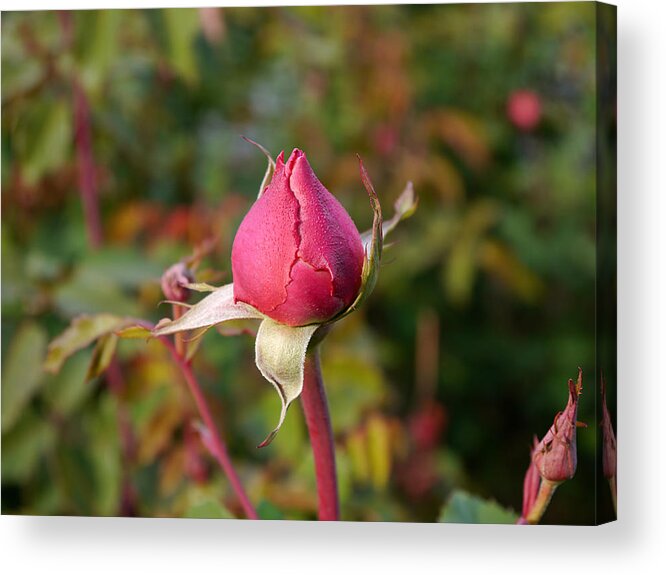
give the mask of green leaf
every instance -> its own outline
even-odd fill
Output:
[[[148,339],[152,337],[152,332],[147,328],[142,326],[138,326],[134,325],[115,331],[115,335],[123,339]]]
[[[68,360],[58,373],[48,377],[43,386],[42,396],[53,411],[60,417],[68,417],[78,409],[95,388],[95,385],[85,385],[85,378],[90,362],[92,352],[87,350]]]
[[[68,281],[61,284],[54,290],[54,300],[59,310],[66,316],[73,316],[83,314],[92,314],[108,312],[118,315],[135,316],[139,315],[140,311],[135,297],[131,297],[124,292],[119,283],[115,283],[110,276],[95,271],[94,267],[83,264],[77,268]]]
[[[439,522],[448,523],[487,524],[515,524],[518,518],[517,514],[511,510],[502,507],[494,501],[490,500],[485,500],[461,490],[458,490],[453,492],[448,501],[443,508],[439,518]]]
[[[41,456],[54,444],[55,434],[44,418],[40,418],[31,410],[26,410],[17,424],[2,439],[2,482],[11,482],[24,483],[34,470]]]
[[[197,502],[191,505],[184,515],[185,518],[206,519],[233,519],[236,517],[224,507],[219,501],[212,500]]]
[[[111,332],[99,338],[95,346],[85,379],[85,384],[105,372],[114,356],[118,339],[116,335]]]
[[[85,315],[75,318],[67,329],[48,346],[48,352],[44,365],[44,369],[52,373],[57,373],[67,358],[77,351],[84,348],[100,337],[119,329],[131,320],[109,314],[99,314],[97,315]]]
[[[89,449],[92,472],[95,479],[94,509],[95,515],[108,516],[117,514],[122,495],[121,490],[122,483],[123,467],[117,417],[118,411],[117,399],[111,394],[105,394],[100,400],[95,411],[86,413],[85,430]]]
[[[229,320],[238,319],[258,319],[264,317],[252,307],[241,302],[234,303],[233,284],[228,284],[217,289],[193,306],[177,320],[173,321],[166,318],[160,321],[153,331],[153,336],[160,336],[207,327]]]
[[[264,447],[271,442],[279,430],[283,422],[290,403],[299,396],[303,388],[304,366],[305,357],[308,345],[313,334],[321,326],[317,325],[298,327],[285,326],[267,318],[261,324],[258,331],[255,344],[255,355],[256,365],[262,374],[275,388],[280,398],[282,406],[279,421],[276,427],[258,447]]]
[[[18,155],[21,159],[22,172],[27,184],[31,185],[35,183],[46,173],[63,165],[69,154],[71,149],[72,129],[71,109],[68,101],[63,98],[42,102],[27,108],[25,114],[21,116],[15,130],[15,144]]]
[[[195,48],[195,40],[200,29],[199,15],[197,9],[169,9],[161,12],[164,22],[167,45],[167,54],[173,69],[189,83],[197,82],[198,77]]]
[[[16,423],[25,407],[38,389],[43,380],[43,373],[41,367],[41,362],[46,350],[47,340],[47,335],[44,329],[33,321],[27,321],[21,326],[12,340],[4,360],[2,383],[2,429],[3,433],[9,430]]]
[[[191,290],[199,292],[213,292],[219,288],[206,283],[189,283],[184,286]]]
[[[123,11],[119,10],[90,10],[76,12],[77,24],[75,28],[78,36],[76,49],[80,67],[80,73],[86,88],[97,92],[102,86],[104,80],[111,66],[117,59],[119,44],[119,28]]]

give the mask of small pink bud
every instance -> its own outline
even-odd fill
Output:
[[[582,391],[582,371],[579,367],[578,381],[575,385],[572,379],[568,380],[569,392],[569,399],[565,410],[557,414],[553,424],[547,433],[535,448],[533,452],[533,461],[542,478],[556,484],[564,481],[573,477],[575,473],[577,464],[576,437],[576,430],[577,424],[576,419],[579,397]]]
[[[532,449],[530,453],[530,464],[524,478],[523,491],[523,495],[522,518],[527,518],[533,505],[536,500],[538,494],[541,478],[538,470],[534,462],[533,457],[536,449],[539,443],[538,438],[534,435]]]
[[[173,265],[166,270],[162,276],[161,281],[162,290],[167,300],[178,302],[185,302],[189,297],[190,290],[186,286],[194,281],[192,273],[184,263],[180,262]]]
[[[602,373],[601,380],[602,408],[601,426],[602,430],[603,443],[602,452],[603,475],[608,479],[614,479],[617,473],[617,453],[616,440],[609,411],[606,402],[606,384]]]
[[[234,284],[234,300],[248,304],[277,322],[291,326],[299,326],[325,322],[350,306],[360,290],[364,251],[360,235],[351,218],[334,196],[330,194],[317,178],[302,151],[296,148],[285,164],[283,151],[278,157],[272,180],[244,218],[235,237],[232,250],[232,268]]]
[[[530,90],[517,90],[512,93],[509,98],[507,104],[507,114],[510,121],[519,129],[527,132],[533,130],[538,124],[541,118],[541,100],[538,94]]]

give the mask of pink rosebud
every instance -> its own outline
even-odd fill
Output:
[[[326,189],[317,178],[302,151],[296,148],[285,164],[283,152],[278,156],[272,180],[244,218],[235,237],[232,250],[232,268],[234,283],[234,301],[248,304],[277,322],[291,326],[299,326],[325,322],[350,306],[359,292],[364,255],[360,234],[352,220],[340,203]]]
[[[564,411],[557,414],[553,424],[547,433],[535,448],[533,452],[533,461],[543,479],[557,484],[573,477],[577,466],[576,431],[577,424],[576,419],[579,397],[582,391],[582,371],[579,367],[578,381],[575,385],[572,379],[568,380],[569,396],[567,405]]]
[[[534,435],[532,449],[530,453],[530,465],[525,475],[523,487],[523,502],[521,518],[527,518],[537,498],[541,480],[539,472],[533,460],[534,453],[537,448],[539,443],[537,437]]]
[[[527,132],[533,130],[538,124],[541,118],[541,100],[538,94],[530,90],[517,90],[512,93],[509,98],[507,104],[507,114],[510,121],[519,129]]]

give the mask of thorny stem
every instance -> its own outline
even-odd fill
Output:
[[[538,524],[546,510],[559,484],[542,478],[537,497],[526,518],[526,522],[531,525]]]
[[[203,393],[190,364],[183,355],[179,354],[174,344],[167,338],[162,336],[158,338],[170,353],[174,361],[179,368],[195,401],[196,406],[209,434],[203,442],[215,458],[228,479],[236,495],[245,514],[248,519],[259,519],[258,514],[249,499],[231,460],[225,443],[221,436]],[[154,326],[144,321],[138,321],[137,324],[152,330]]]
[[[333,435],[327,401],[320,367],[319,346],[316,346],[306,354],[304,369],[304,380],[301,399],[313,451],[318,494],[319,520],[326,521],[335,521],[340,519],[335,454]]]

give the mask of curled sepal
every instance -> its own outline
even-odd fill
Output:
[[[236,319],[260,319],[264,316],[250,306],[241,302],[234,303],[233,284],[229,284],[216,289],[202,300],[188,309],[180,318],[174,321],[167,319],[161,320],[152,333],[153,336],[160,336],[212,326],[225,321]]]
[[[266,171],[260,187],[259,192],[257,198],[260,198],[266,188],[269,184],[275,170],[276,165],[269,151],[264,147],[258,143],[244,136],[241,136],[245,141],[255,146],[266,156],[268,163]]]
[[[412,182],[410,181],[397,199],[394,204],[394,215],[390,219],[383,222],[382,227],[382,238],[386,239],[387,235],[393,231],[399,223],[414,214],[418,205],[418,199],[416,198]],[[366,251],[372,240],[374,225],[372,229],[361,234],[361,238]]]
[[[340,314],[334,318],[336,322],[354,311],[372,292],[376,283],[379,271],[383,245],[383,221],[381,207],[378,197],[367,172],[360,157],[358,157],[362,181],[370,199],[371,206],[373,210],[373,225],[371,230],[363,234],[362,238],[365,255],[363,264],[361,286],[358,295],[352,304]],[[368,236],[368,241],[363,240],[363,236]]]
[[[279,421],[276,427],[258,447],[264,447],[272,441],[283,423],[289,404],[299,396],[303,388],[304,366],[305,357],[308,346],[313,334],[321,326],[315,325],[299,327],[292,327],[277,323],[270,319],[265,319],[260,325],[255,342],[256,364],[263,376],[274,386],[280,397],[282,406]]]

